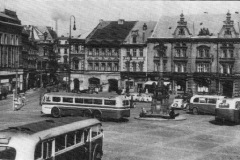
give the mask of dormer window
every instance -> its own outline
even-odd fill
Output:
[[[132,39],[132,43],[136,43],[136,41],[137,37],[135,36],[133,36]]]
[[[226,28],[225,35],[231,35],[231,31],[230,28]]]
[[[183,28],[180,28],[179,31],[179,35],[185,35],[185,32]]]

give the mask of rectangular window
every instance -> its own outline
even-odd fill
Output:
[[[95,70],[99,70],[99,63],[95,63]]]
[[[64,49],[64,54],[67,54],[67,48]]]
[[[87,104],[92,104],[93,103],[93,99],[84,99],[84,103]]]
[[[234,57],[233,54],[233,50],[229,50],[229,58],[233,58]]]
[[[67,135],[67,147],[69,147],[75,144],[75,133],[73,132],[69,133]]]
[[[83,131],[79,130],[80,131],[76,131],[75,135],[76,133],[76,143],[78,143],[82,142]]]
[[[212,104],[216,104],[216,101],[218,100],[211,98],[213,99],[209,98],[208,101],[208,103]]]
[[[131,56],[130,53],[130,49],[128,47],[127,52],[127,56],[130,57]]]
[[[140,53],[140,57],[143,57],[143,49],[141,47],[140,51],[139,55]]]
[[[133,71],[136,72],[136,62],[134,62],[132,63],[133,67]]]
[[[65,149],[66,145],[65,144],[66,139],[66,135],[61,135],[55,138],[55,150],[56,152],[61,150]]]
[[[133,57],[136,57],[137,56],[137,52],[136,49],[133,49]]]
[[[65,97],[63,97],[63,102],[69,103],[73,103],[73,98]]]
[[[102,104],[102,99],[93,99],[93,104]]]
[[[91,63],[89,63],[88,68],[88,70],[93,70],[93,64]]]
[[[114,100],[104,100],[104,105],[116,105],[116,101]]]
[[[123,100],[123,106],[128,106],[129,105],[129,101],[127,100]]]
[[[99,56],[99,49],[97,47],[96,52],[96,56]]]
[[[52,101],[55,102],[60,102],[61,101],[61,97],[52,97]]]
[[[83,103],[83,98],[75,98],[75,103]]]
[[[90,56],[92,56],[93,52],[92,54],[92,48],[90,48],[88,54]]]

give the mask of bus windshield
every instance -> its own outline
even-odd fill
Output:
[[[10,147],[0,146],[0,160],[14,160],[16,155],[16,150],[14,148]]]

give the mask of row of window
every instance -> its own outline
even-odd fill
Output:
[[[19,49],[14,47],[13,48],[11,47],[0,47],[0,66],[3,67],[18,67],[19,64],[15,62],[19,62]]]
[[[119,66],[118,63],[89,63],[88,66],[88,70],[104,71],[117,71],[119,70]]]
[[[52,102],[59,102],[68,103],[83,104],[91,104],[106,105],[116,105],[116,100],[97,99],[85,98],[78,98],[64,97],[60,98],[62,97],[52,97]],[[51,101],[49,96],[46,100],[47,102],[50,101]]]
[[[102,127],[98,126],[94,126],[90,128],[84,128],[86,129],[74,131],[66,134],[60,135],[54,138],[50,139],[47,140],[37,144],[34,155],[35,159],[47,159],[52,157],[53,156],[53,152],[57,153],[58,152],[62,152],[62,150],[67,149],[70,147],[77,145],[83,145],[87,142],[90,141],[90,137],[93,138],[94,138],[100,135],[101,134],[100,129]]]
[[[19,45],[19,39],[17,35],[5,34],[0,33],[0,44],[13,45]]]
[[[132,66],[132,71],[138,71],[143,72],[143,68],[144,62],[127,62],[125,63],[127,71],[131,71],[130,70]]]
[[[139,49],[136,48],[132,49],[128,48],[126,52],[126,55],[129,57],[143,57],[143,48],[139,48]]]
[[[109,48],[109,49],[104,48],[98,49],[100,48],[90,48],[88,52],[88,55],[91,56],[119,56],[119,49],[113,49]]]

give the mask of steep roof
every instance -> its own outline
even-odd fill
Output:
[[[189,30],[192,35],[191,36],[192,38],[196,37],[197,39],[199,33],[202,28],[208,28],[208,29],[211,35],[212,32],[212,34],[211,38],[215,38],[218,37],[218,34],[225,23],[222,21],[226,21],[226,14],[210,14],[204,13],[206,14],[196,15],[184,15],[184,19],[187,23],[187,26]],[[178,22],[180,20],[180,16],[168,17],[170,16],[164,16],[162,17],[161,17],[153,33],[151,38],[174,38],[173,34],[176,28],[177,28]],[[237,32],[239,32],[238,21],[240,17],[240,15],[234,14],[231,15],[231,20],[235,21],[234,22],[234,27]]]
[[[132,32],[137,31],[138,33],[137,40],[136,38],[136,43],[145,43],[147,40],[147,38],[151,37],[151,36],[153,33],[155,27],[157,23],[156,21],[139,21],[137,22],[136,22],[135,26],[131,29],[131,33],[130,31],[128,35],[125,39],[125,40],[124,44],[128,44],[131,43]],[[143,26],[146,25],[147,29],[145,30],[145,34],[143,37]]]
[[[122,25],[117,22],[119,21],[102,21],[104,22],[100,22],[95,29],[91,32],[87,38],[87,44],[94,45],[100,45],[98,44],[107,45],[120,45],[125,39],[129,33],[130,31],[134,26],[136,22],[137,21],[123,21]]]
[[[36,32],[35,32],[39,38],[40,39],[35,39],[38,40],[44,40],[44,34],[45,32],[49,33],[47,34],[47,38],[45,39],[50,40],[55,40],[53,39],[57,38],[57,36],[56,32],[51,29],[51,27],[43,26],[34,26],[34,28]],[[34,36],[36,36],[35,34]]]

